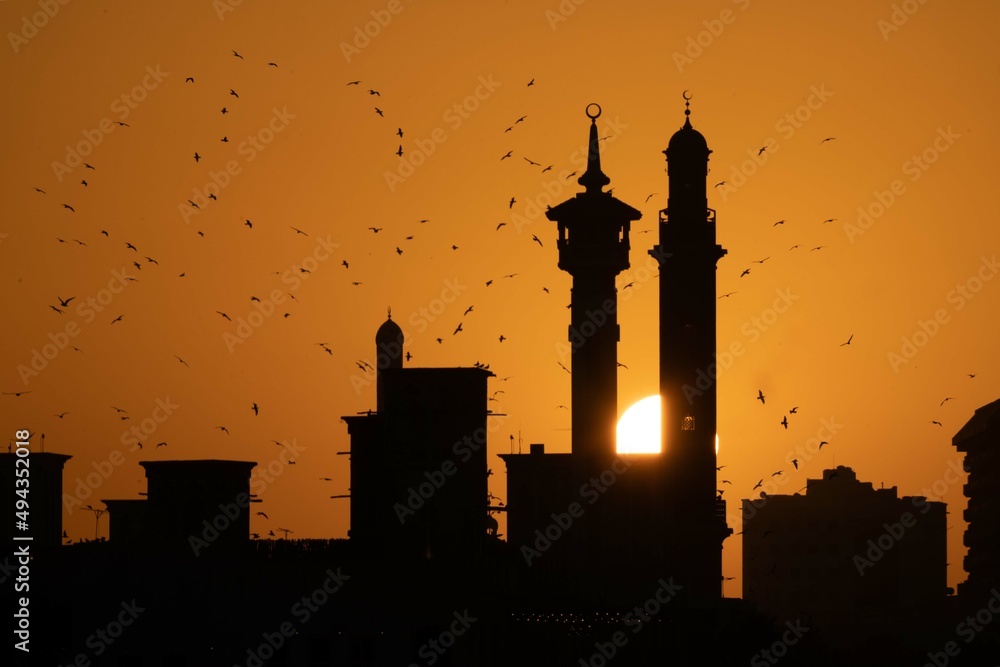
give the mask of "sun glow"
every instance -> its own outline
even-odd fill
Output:
[[[654,395],[642,399],[631,406],[623,413],[617,425],[617,453],[659,453],[661,449],[661,403],[659,395]]]

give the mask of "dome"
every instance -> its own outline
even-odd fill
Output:
[[[711,152],[703,135],[692,127],[688,119],[686,119],[685,125],[679,130],[673,134],[668,144],[667,153],[670,154],[676,152],[702,154],[706,155]]]
[[[375,338],[377,343],[382,341],[389,342],[398,342],[403,336],[403,330],[392,320],[390,315],[386,321],[377,330]]]

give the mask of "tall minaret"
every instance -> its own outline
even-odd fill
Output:
[[[699,370],[713,378],[716,347],[716,263],[727,251],[716,243],[716,212],[707,206],[706,183],[710,150],[704,137],[690,125],[690,104],[686,102],[685,123],[671,138],[665,151],[668,167],[669,190],[667,208],[660,213],[660,242],[650,253],[660,264],[660,394],[662,398],[662,446],[671,474],[671,499],[682,511],[686,537],[693,553],[700,553],[706,567],[717,560],[719,572],[714,575],[716,583],[721,575],[721,543],[729,530],[718,516],[716,498],[717,387],[714,382],[705,390],[698,384]]]
[[[559,268],[572,274],[571,321],[568,334],[571,347],[571,369],[572,453],[604,458],[615,455],[617,410],[617,344],[621,336],[617,319],[616,274],[629,267],[629,222],[641,218],[641,213],[601,189],[611,181],[601,170],[596,120],[602,112],[597,104],[587,106],[586,114],[591,120],[587,169],[577,182],[587,190],[545,212],[548,219],[558,223]]]

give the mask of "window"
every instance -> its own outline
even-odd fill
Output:
[[[695,419],[691,414],[683,416],[681,428],[686,431],[690,430],[691,431],[695,430]]]

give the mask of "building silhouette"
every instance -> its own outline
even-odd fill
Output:
[[[62,543],[62,516],[63,508],[62,497],[63,467],[72,456],[57,453],[32,451],[27,457],[20,457],[15,453],[0,453],[0,476],[3,492],[0,496],[0,511],[3,518],[0,522],[0,544],[11,545],[14,537],[31,537],[31,549],[35,551],[57,547]],[[25,513],[27,530],[17,529],[16,522],[18,509],[16,505],[19,499],[28,501],[29,512]],[[18,469],[28,472],[28,485],[24,485],[24,478],[18,475]],[[27,468],[16,461],[27,458]],[[18,496],[18,488],[25,496]]]
[[[480,555],[486,538],[488,517],[487,458],[487,380],[494,374],[484,368],[403,368],[403,332],[391,317],[377,330],[376,410],[344,417],[350,436],[350,539],[360,552],[370,557],[409,561],[435,558],[458,559]]]
[[[859,645],[874,636],[908,635],[931,618],[936,622],[947,594],[946,505],[920,496],[898,496],[896,487],[875,489],[871,483],[860,482],[851,467],[824,470],[822,479],[807,479],[806,494],[780,495],[762,494],[758,500],[743,499],[743,598],[780,622],[799,619],[823,630],[834,644],[849,646]]]
[[[964,490],[969,502],[964,517],[968,524],[963,543],[969,548],[963,562],[969,578],[959,585],[959,596],[974,598],[985,598],[1000,585],[1000,452],[1000,398],[977,409],[971,419],[953,436],[952,445],[965,454],[964,468],[970,474]]]
[[[258,501],[250,492],[250,473],[257,464],[253,462],[225,460],[174,460],[170,461],[139,461],[147,476],[146,499],[103,499],[109,515],[109,538],[117,549],[136,549],[170,554],[179,557],[197,556],[210,549],[213,555],[230,555],[245,546],[250,538],[250,505]]]
[[[581,603],[596,605],[625,602],[643,594],[660,578],[669,576],[682,586],[681,599],[700,605],[721,599],[721,552],[723,539],[732,532],[725,524],[725,503],[716,495],[716,385],[692,392],[702,372],[715,361],[715,262],[726,253],[715,241],[715,212],[707,207],[706,183],[709,152],[705,139],[690,123],[690,109],[685,109],[685,123],[671,138],[666,151],[670,198],[659,219],[660,243],[649,252],[660,265],[660,393],[663,403],[661,453],[621,456],[616,451],[618,322],[615,276],[629,266],[630,224],[642,214],[601,189],[611,181],[601,170],[596,118],[587,108],[591,120],[587,171],[577,180],[586,190],[546,212],[558,229],[559,267],[573,275],[570,327],[572,406],[572,452],[546,453],[543,445],[532,445],[528,454],[502,454],[508,470],[508,533],[510,543],[520,550],[540,591],[552,586],[554,596],[579,595]]]

